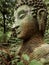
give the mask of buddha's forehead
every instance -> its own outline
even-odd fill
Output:
[[[18,7],[16,11],[17,13],[22,10],[28,11],[29,9],[30,11],[30,7],[27,5],[23,5],[19,7]]]
[[[30,7],[27,5],[23,5],[19,7],[18,6],[17,10],[14,10],[14,16],[16,17],[19,12],[23,10],[26,11],[30,11]]]

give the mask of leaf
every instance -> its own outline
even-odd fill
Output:
[[[25,64],[21,61],[22,62],[18,62],[17,65],[23,65]]]
[[[22,56],[24,60],[30,61],[28,60],[30,59],[29,56],[27,54],[23,54]]]
[[[32,60],[29,65],[43,65],[40,61],[34,60]]]

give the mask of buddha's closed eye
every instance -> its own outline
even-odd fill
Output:
[[[28,11],[20,10],[22,11],[18,12],[18,18],[21,19],[22,19],[26,16],[27,12]]]

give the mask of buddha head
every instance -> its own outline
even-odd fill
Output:
[[[31,37],[37,33],[40,33],[42,36],[44,34],[46,21],[47,14],[46,11],[46,7],[42,0],[17,0],[16,6],[16,10],[15,8],[14,13],[15,21],[12,27],[15,28],[17,35],[17,37],[23,39],[27,39]]]

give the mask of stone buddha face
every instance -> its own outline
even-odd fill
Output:
[[[33,13],[35,12],[31,9],[35,9],[32,7],[27,5],[23,5],[19,7],[18,6],[17,10],[14,11],[15,23],[13,24],[13,28],[15,28],[17,35],[18,38],[25,39],[32,37],[34,35],[36,35],[34,34],[38,31],[36,30],[40,31],[38,29],[38,24],[37,20],[34,15]],[[41,15],[42,18],[39,19],[42,19],[38,21],[42,21],[43,18]],[[44,13],[45,15],[45,12]],[[43,23],[44,22],[42,22],[42,23]],[[40,24],[40,26],[41,26],[41,25]]]
[[[17,37],[19,38],[26,39],[32,36],[33,34],[34,32],[35,34],[35,26],[36,28],[35,23],[35,18],[32,16],[31,9],[28,5],[24,5],[22,6],[21,6],[14,12],[15,22],[13,25],[14,28],[16,28]]]

